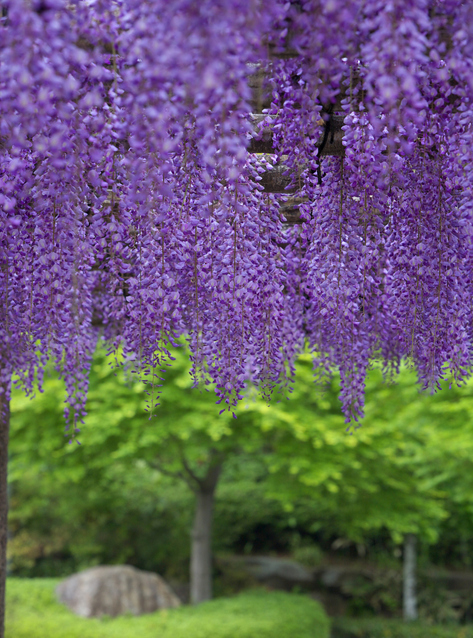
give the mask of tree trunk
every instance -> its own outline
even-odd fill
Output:
[[[8,503],[7,476],[8,450],[9,428],[9,402],[6,397],[6,389],[4,386],[0,388],[0,638],[4,638],[5,606],[5,594],[7,563],[6,553],[7,545],[7,525]]]
[[[406,534],[404,541],[403,570],[403,615],[405,621],[417,620],[416,579],[416,538],[415,534]]]
[[[196,506],[193,527],[191,535],[190,589],[190,600],[193,605],[212,599],[212,528],[214,497],[215,491],[222,466],[221,463],[210,468],[205,478],[199,482],[199,487],[195,490],[196,496]]]

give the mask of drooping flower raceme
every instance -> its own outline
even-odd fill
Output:
[[[362,415],[365,371],[377,359],[389,371],[407,356],[417,367],[422,384],[433,389],[448,370],[460,383],[471,370],[472,245],[473,49],[469,2],[424,0],[404,2],[304,0],[296,3],[255,0],[89,0],[19,0],[4,2],[0,32],[0,391],[7,393],[12,372],[29,392],[51,356],[66,380],[69,433],[72,439],[84,414],[90,361],[98,332],[149,382],[151,411],[162,368],[169,361],[168,344],[183,335],[189,343],[196,383],[215,384],[218,403],[231,410],[249,382],[258,385],[265,395],[292,380],[295,356],[307,345],[313,350],[316,377],[340,368],[342,383],[341,402],[348,420]],[[249,154],[254,103],[248,80],[255,68],[264,69],[271,97],[263,127],[271,127],[272,154]],[[264,188],[265,174],[283,164],[300,211],[300,223],[287,227],[281,212],[289,195]],[[328,157],[336,117],[343,118],[344,154]]]

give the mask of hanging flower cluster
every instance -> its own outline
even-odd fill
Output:
[[[473,36],[470,3],[457,1],[303,0],[297,3],[256,0],[13,0],[3,2],[0,49],[0,392],[7,392],[13,371],[29,392],[51,356],[64,377],[68,393],[66,414],[72,439],[85,412],[87,374],[98,331],[109,341],[111,353],[120,350],[150,385],[150,410],[154,407],[161,369],[169,359],[168,344],[183,335],[189,343],[196,382],[213,383],[223,410],[235,406],[249,382],[269,396],[273,388],[292,381],[295,358],[307,342],[313,352],[317,377],[339,368],[342,380],[341,402],[348,420],[362,415],[365,373],[372,360],[379,359],[386,369],[396,369],[404,356],[416,364],[423,386],[435,387],[448,370],[459,383],[471,369],[472,320],[473,142]],[[251,155],[253,100],[248,78],[255,68],[264,68],[273,98],[263,125],[271,128],[272,155]],[[301,223],[287,227],[281,213],[288,196],[264,189],[265,177],[280,165],[297,197]],[[343,118],[343,153],[329,157],[336,118]]]
[[[273,124],[280,157],[296,176],[298,166],[304,165],[305,175],[298,194],[306,198],[302,228],[289,228],[290,243],[304,246],[300,269],[287,269],[294,281],[290,289],[304,288],[304,304],[294,304],[314,354],[318,373],[339,368],[342,381],[341,400],[346,416],[356,419],[362,414],[365,374],[372,360],[379,359],[386,371],[396,370],[403,357],[415,364],[423,387],[436,389],[440,379],[449,374],[460,383],[471,370],[471,282],[472,278],[471,207],[473,121],[470,101],[473,95],[471,12],[470,3],[416,1],[382,2],[375,0],[344,2],[310,0],[289,8],[287,20],[295,57],[273,61]],[[339,158],[322,156],[338,115],[344,115],[344,156]],[[320,153],[309,150],[315,143]],[[320,118],[308,116],[318,111]]]

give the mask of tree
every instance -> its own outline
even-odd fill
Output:
[[[417,394],[411,373],[403,369],[398,386],[385,387],[378,371],[372,371],[368,378],[367,417],[362,429],[347,437],[337,403],[338,386],[336,382],[320,397],[311,396],[312,376],[310,356],[302,356],[297,362],[295,398],[269,407],[260,399],[248,400],[236,419],[215,414],[211,393],[192,391],[186,352],[182,348],[168,372],[157,417],[149,422],[143,415],[144,387],[133,374],[127,386],[108,364],[103,353],[93,359],[86,425],[82,433],[83,445],[71,447],[60,436],[63,388],[58,379],[47,379],[45,393],[32,402],[17,392],[12,407],[13,420],[12,463],[15,502],[13,530],[19,533],[17,546],[27,548],[32,538],[52,552],[73,543],[75,556],[84,556],[84,560],[138,561],[145,570],[163,558],[162,543],[178,563],[182,555],[177,545],[186,543],[191,523],[187,516],[180,515],[174,510],[193,511],[192,502],[182,494],[176,481],[188,486],[193,495],[196,521],[204,521],[192,546],[191,578],[194,602],[210,595],[212,511],[215,491],[202,489],[201,481],[212,469],[216,457],[223,472],[229,463],[234,466],[237,456],[252,456],[258,467],[259,484],[274,503],[277,498],[297,527],[365,545],[386,529],[397,545],[414,533],[423,544],[436,543],[446,518],[465,519],[471,509],[471,446],[464,444],[471,439],[471,385],[464,389],[459,402],[458,391],[446,389],[436,400]],[[137,553],[133,527],[149,529],[138,544],[150,546]],[[230,504],[225,502],[229,487],[224,485],[218,501],[221,514]],[[106,529],[125,528],[114,544]],[[28,537],[24,521],[40,519]],[[232,483],[244,472],[243,464],[233,471]],[[174,481],[172,489],[158,476],[162,473]],[[472,519],[462,521],[465,532],[471,529]],[[164,524],[171,514],[172,535]],[[266,520],[260,496],[258,506],[262,511],[260,522]],[[112,546],[109,552],[102,551],[102,543]],[[244,517],[252,510],[243,503]],[[50,507],[51,500],[65,503]],[[82,531],[76,540],[75,527]],[[74,527],[68,519],[78,519]],[[161,558],[155,559],[156,547]],[[164,505],[171,498],[174,505]]]
[[[171,339],[187,334],[195,371],[215,383],[218,398],[231,410],[249,380],[265,392],[292,377],[294,360],[306,337],[319,365],[327,372],[340,368],[342,406],[348,420],[362,414],[365,372],[373,356],[396,368],[403,356],[413,359],[422,385],[434,388],[447,367],[460,382],[471,368],[471,241],[472,63],[471,3],[454,0],[440,5],[433,0],[322,2],[318,0],[266,3],[256,0],[123,2],[46,0],[5,0],[2,5],[2,48],[0,54],[1,215],[0,248],[1,375],[0,572],[5,574],[8,407],[11,373],[16,372],[28,392],[50,356],[62,370],[68,389],[67,430],[74,439],[83,414],[87,391],[87,373],[99,325],[115,351],[120,345],[151,384],[156,382]],[[266,68],[273,98],[264,125],[278,171],[268,175],[268,158],[249,156],[250,112],[265,99],[252,99],[247,79],[257,64]],[[279,211],[287,196],[270,193],[286,188],[297,193],[302,225],[283,229]],[[343,144],[334,144],[343,129]]]
[[[195,510],[191,536],[190,584],[191,602],[196,603],[212,598],[212,527],[215,492],[222,467],[227,459],[242,452],[253,453],[260,451],[270,440],[258,426],[258,415],[252,408],[240,412],[237,421],[227,414],[219,416],[215,409],[213,393],[193,390],[187,351],[173,351],[174,364],[168,370],[157,418],[147,421],[145,414],[145,386],[136,378],[131,378],[129,387],[116,374],[105,359],[105,351],[94,358],[91,372],[92,384],[88,404],[90,414],[86,420],[81,448],[65,450],[57,429],[62,417],[62,399],[58,390],[61,384],[57,379],[48,381],[49,394],[30,404],[29,399],[17,397],[13,405],[14,423],[14,449],[17,455],[13,465],[18,476],[28,468],[35,468],[35,474],[54,471],[54,482],[61,469],[66,483],[70,481],[83,481],[88,474],[93,484],[102,484],[106,475],[118,462],[124,473],[133,472],[137,463],[145,464],[150,468],[184,483],[193,493]],[[34,432],[30,425],[32,418],[41,426]],[[50,458],[59,456],[55,462]]]
[[[165,384],[155,422],[145,429],[139,419],[135,420],[135,427],[122,437],[115,456],[133,462],[137,457],[164,474],[185,482],[195,496],[195,510],[191,534],[190,571],[190,598],[192,603],[198,603],[212,598],[212,536],[213,514],[216,488],[224,465],[228,458],[241,452],[256,452],[261,450],[265,443],[265,431],[259,428],[257,416],[252,409],[238,412],[239,417],[236,421],[228,414],[219,416],[215,409],[214,398],[208,391],[197,392],[192,390],[192,381],[184,352],[173,354],[177,361],[165,375]],[[101,402],[98,395],[96,401]],[[100,411],[104,412],[103,404]]]

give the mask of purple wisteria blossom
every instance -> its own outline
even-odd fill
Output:
[[[303,0],[297,3],[254,0],[74,0],[19,0],[3,2],[0,51],[0,393],[8,397],[12,373],[27,392],[40,382],[46,360],[52,358],[66,381],[68,434],[72,440],[85,413],[87,373],[98,334],[150,384],[150,410],[171,343],[183,335],[189,343],[196,383],[215,384],[219,409],[233,409],[249,382],[257,385],[265,396],[292,381],[295,357],[305,347],[312,349],[317,379],[339,368],[342,380],[341,403],[348,420],[362,416],[365,374],[374,360],[390,371],[405,357],[416,366],[422,385],[433,389],[446,374],[461,382],[471,371],[472,308],[472,196],[473,36],[470,4],[457,1]],[[248,79],[255,68],[264,69],[269,96],[263,127],[271,127],[272,155],[249,154],[254,102]],[[301,223],[288,227],[281,213],[287,194],[267,192],[261,177],[276,164],[283,164],[298,198]],[[327,157],[334,117],[343,118],[344,153]]]

